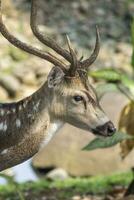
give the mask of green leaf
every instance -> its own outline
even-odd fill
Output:
[[[131,64],[133,68],[134,71],[134,46],[133,48],[132,56],[131,60]]]
[[[129,139],[134,139],[134,137],[124,133],[119,132],[115,133],[112,137],[103,138],[105,137],[98,137],[93,140],[86,146],[81,150],[87,150],[89,151],[94,150],[100,148],[108,148],[113,146],[124,140]]]
[[[115,81],[113,82],[117,81],[120,81],[121,80],[121,76],[120,73],[112,69],[100,69],[102,70],[91,71],[90,70],[89,75],[93,77],[93,78],[100,79],[107,81]]]
[[[123,74],[121,77],[121,82],[125,87],[129,89],[132,94],[134,94],[134,80],[133,80],[127,76]]]
[[[94,78],[99,80],[103,80],[107,82],[113,83],[117,83],[120,82],[127,86],[128,87],[134,88],[134,83],[133,79],[131,79],[127,74],[126,76],[125,72],[119,71],[117,71],[113,69],[100,69],[102,70],[91,71],[90,70],[89,75]]]
[[[133,51],[132,53],[131,64],[134,71],[134,18],[131,26],[131,33],[132,37],[131,35],[132,39],[132,43]]]
[[[18,194],[20,200],[25,200],[25,197],[24,197],[22,192],[19,187],[19,184],[15,181],[14,176],[10,176],[3,173],[0,173],[0,177],[4,178],[8,183],[10,186],[11,188],[11,186],[15,189]]]
[[[124,89],[125,87],[131,95],[133,99],[134,95],[134,80],[132,79],[127,75],[123,72],[120,72],[113,69],[100,69],[102,70],[91,71],[90,70],[89,75],[98,80],[102,80],[107,82],[110,84],[108,89],[106,89],[107,86],[102,89],[105,93],[110,89],[110,91],[116,91],[116,86],[117,88],[118,84],[120,84],[124,85]],[[115,84],[115,88],[114,85],[111,84]],[[102,92],[101,90],[100,94]]]

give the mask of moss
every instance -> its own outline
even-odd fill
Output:
[[[58,199],[69,199],[72,195],[77,194],[84,194],[88,193],[93,194],[100,194],[102,195],[111,191],[112,191],[113,186],[117,185],[124,186],[128,186],[131,181],[132,181],[133,177],[133,176],[132,172],[127,172],[123,173],[118,173],[106,176],[99,176],[88,178],[71,178],[64,181],[56,181],[52,182],[45,179],[41,179],[40,181],[33,183],[34,182],[29,182],[22,184],[18,184],[17,186],[18,190],[22,192],[22,194],[26,192],[26,191],[30,191],[31,195],[35,197],[43,192],[46,194],[49,190],[49,195],[53,193],[55,193],[55,195],[58,195]],[[0,186],[0,199],[5,199],[8,197],[13,197],[10,199],[16,199],[17,195],[18,197],[18,192],[16,192],[16,186],[10,184],[5,186]]]

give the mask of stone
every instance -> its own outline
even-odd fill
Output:
[[[20,90],[17,94],[17,99],[23,99],[21,98],[27,97],[33,94],[37,89],[37,87],[33,86],[31,87],[30,85],[29,87],[25,85],[21,86]]]
[[[6,90],[1,86],[0,87],[0,102],[6,101],[8,98],[8,94]]]
[[[6,1],[1,2],[3,3],[3,7],[2,5],[4,12],[5,13],[7,13],[5,14],[9,16],[9,17],[13,16],[11,17],[16,17],[17,15],[17,13],[15,9],[12,1],[10,0]]]
[[[23,51],[19,50],[13,46],[9,46],[9,52],[8,52],[10,56],[14,61],[19,62],[23,61],[24,60],[28,59],[29,55],[27,54]]]
[[[48,63],[50,62],[44,61],[45,60],[39,58],[35,58],[29,57],[29,59],[16,65],[13,69],[13,75],[23,83],[26,85],[31,85],[33,86],[38,84],[42,84],[46,79],[46,78],[52,67],[52,64]]]
[[[58,168],[56,169],[55,169],[51,171],[48,173],[47,172],[46,178],[48,178],[50,180],[64,180],[68,178],[69,178],[69,176],[67,172],[63,169],[59,168]]]
[[[119,198],[121,199],[116,199],[119,200],[134,200],[134,195],[130,195],[130,196]]]
[[[95,136],[90,133],[76,128],[66,124],[59,132],[42,151],[35,156],[33,160],[33,166],[37,168],[44,168],[53,167],[62,168],[67,171],[68,174],[75,176],[85,176],[89,175],[108,174],[112,172],[120,170],[120,171],[128,169],[133,166],[134,161],[134,157],[132,152],[126,159],[127,160],[122,161],[120,155],[120,149],[119,144],[111,148],[104,149],[100,149],[93,151],[82,151],[82,148],[90,142]],[[111,93],[104,96],[101,102],[102,106],[109,117],[117,125],[119,117],[120,111],[128,101],[122,94],[115,93]]]
[[[74,200],[81,200],[81,197],[79,196],[75,196],[71,199]]]
[[[103,45],[98,58],[98,61],[96,61],[96,66],[99,68],[112,68],[110,67],[117,69],[122,69],[130,73],[132,72],[131,62],[132,49],[131,45],[126,43],[120,42],[116,43],[111,40],[109,41]],[[110,46],[111,48],[108,47]],[[106,53],[109,52],[108,54]]]
[[[20,80],[23,84],[33,86],[37,85],[37,83],[36,74],[33,72],[35,71],[25,65],[27,67],[23,67],[24,63],[23,63],[19,65],[16,65],[13,70],[13,73],[16,78]]]
[[[89,2],[84,0],[82,0],[81,2],[80,0],[80,4],[79,8],[80,12],[85,13],[89,11]]]
[[[20,89],[21,84],[20,83],[14,76],[6,74],[7,75],[4,74],[0,76],[0,83],[3,87],[4,88],[6,89],[10,97],[11,95],[13,98]]]

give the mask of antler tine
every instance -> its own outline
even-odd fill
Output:
[[[31,10],[31,28],[33,32],[33,33],[38,39],[40,41],[46,45],[47,46],[54,50],[56,52],[63,57],[69,62],[71,63],[72,62],[72,58],[68,51],[59,46],[54,40],[42,34],[39,30],[37,23],[37,6],[38,0],[32,0],[31,3],[32,1]]]
[[[89,66],[93,63],[94,63],[94,62],[96,59],[99,53],[100,47],[100,36],[98,27],[96,25],[96,42],[95,47],[93,52],[89,58],[82,62],[81,61],[81,66],[88,69]]]
[[[0,1],[0,31],[3,36],[12,44],[16,47],[19,48],[24,51],[29,53],[46,60],[52,63],[57,66],[61,67],[64,71],[65,69],[65,64],[60,61],[59,59],[47,52],[45,52],[25,43],[21,41],[14,36],[10,33],[9,32],[3,22],[2,15],[2,11],[1,0]]]
[[[72,62],[69,70],[69,75],[71,76],[75,76],[76,71],[78,66],[78,62],[76,54],[73,48],[72,47],[70,39],[68,35],[66,35],[68,47],[69,47],[70,54],[72,58]]]

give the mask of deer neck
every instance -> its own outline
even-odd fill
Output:
[[[63,122],[59,120],[54,120],[56,121],[51,122],[48,127],[46,131],[46,133],[44,137],[44,140],[41,142],[39,150],[42,150],[44,146],[46,146],[52,138],[59,130],[60,129],[61,129],[64,124]]]
[[[43,120],[43,125],[45,121],[46,126],[45,135],[44,134],[44,139],[40,145],[40,151],[45,145],[49,144],[48,143],[55,134],[61,129],[64,124],[64,122],[51,113],[51,109],[53,105],[54,93],[48,89],[47,83],[45,83],[38,92],[37,94],[36,92],[36,96],[41,97],[38,99],[41,99],[38,109],[39,114],[38,119]],[[38,127],[39,123],[38,122],[38,126],[36,123],[36,127]],[[33,97],[36,98],[38,97]],[[36,105],[35,106],[36,108]]]
[[[35,134],[36,137],[42,137],[43,141],[44,141],[43,144],[47,144],[53,135],[62,127],[63,123],[62,121],[52,117],[49,111],[52,103],[53,95],[48,88],[46,82],[41,88],[32,95],[16,103],[6,104],[2,104],[0,110],[0,114],[4,116],[0,118],[0,150],[2,150],[9,147],[14,145],[30,135],[31,134]],[[42,134],[42,136],[39,135]]]

